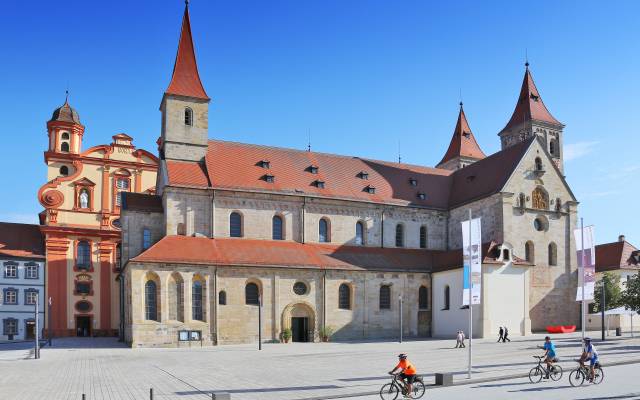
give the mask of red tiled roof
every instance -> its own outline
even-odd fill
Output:
[[[202,164],[194,162],[166,161],[168,180],[170,185],[197,187],[209,187],[209,182],[207,176]]]
[[[519,98],[511,118],[503,130],[506,130],[521,123],[526,120],[535,120],[549,123],[557,125],[563,124],[552,116],[544,104],[537,88],[533,80],[530,70],[527,65],[524,77]]]
[[[0,222],[0,256],[4,256],[26,258],[45,259],[44,240],[38,225]]]
[[[128,192],[124,192],[123,203],[123,209],[136,211],[159,212],[163,212],[162,197],[158,195],[153,195],[140,193]]]
[[[181,32],[177,54],[175,62],[171,81],[165,93],[170,94],[192,97],[207,100],[209,99],[201,82],[198,71],[191,31],[189,13],[187,4],[184,13]]]
[[[633,258],[633,253],[639,250],[626,241],[619,241],[610,243],[598,245],[595,247],[596,253],[596,272],[601,272],[622,269],[636,269],[640,268],[640,263]]]
[[[469,157],[477,159],[481,159],[486,157],[480,148],[471,130],[469,125],[461,102],[460,105],[460,109],[458,118],[449,147],[443,158],[437,166],[441,165],[450,160],[460,157]]]

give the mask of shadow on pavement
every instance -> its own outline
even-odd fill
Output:
[[[217,392],[223,392],[232,394],[235,393],[261,393],[278,392],[301,391],[315,390],[332,389],[338,389],[342,388],[341,386],[331,385],[320,385],[316,386],[309,386],[287,387],[263,388],[234,389],[227,390],[223,389],[217,389],[214,391],[210,390],[194,391],[181,391],[175,392],[176,395],[185,396],[196,395],[204,393]]]
[[[605,400],[626,399],[635,399],[640,398],[640,392],[635,392],[637,393],[631,393],[623,395],[610,396],[604,397],[592,397],[576,399],[577,400]]]

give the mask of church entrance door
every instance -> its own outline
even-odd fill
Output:
[[[309,334],[308,330],[309,324],[309,318],[305,317],[292,317],[291,323],[292,335],[292,342],[309,342]]]
[[[89,316],[77,316],[76,319],[76,328],[77,336],[80,337],[87,337],[91,336],[91,317]]]

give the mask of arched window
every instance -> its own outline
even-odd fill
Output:
[[[193,112],[190,108],[186,107],[184,111],[184,121],[185,125],[190,126],[194,125],[193,124]]]
[[[69,140],[70,138],[70,136],[68,132],[63,132],[61,135],[61,140]]]
[[[281,217],[277,215],[272,218],[272,239],[275,240],[282,240],[284,239],[283,234],[283,222],[282,217]]]
[[[61,166],[59,171],[60,175],[64,176],[68,176],[69,172],[69,171],[68,167],[63,165],[64,166]]]
[[[252,282],[246,284],[245,289],[245,303],[248,305],[259,305],[259,289],[257,284]]]
[[[443,310],[449,310],[450,308],[450,289],[449,285],[446,285],[444,288],[444,296],[443,303],[444,305]]]
[[[146,228],[144,228],[143,231],[143,250],[145,250],[151,247],[151,233],[150,229]]]
[[[223,290],[219,292],[218,297],[218,304],[221,305],[225,305],[227,304],[227,300],[226,291]]]
[[[339,286],[339,308],[348,310],[351,309],[351,289],[348,284],[344,283]]]
[[[553,156],[557,156],[559,154],[555,153],[558,151],[557,145],[557,141],[555,139],[551,139],[549,143],[549,150],[551,155]]]
[[[145,319],[148,320],[158,321],[157,302],[157,288],[156,283],[152,280],[148,280],[145,285]]]
[[[203,308],[204,300],[203,295],[204,297],[203,285],[201,281],[197,280],[192,283],[192,320],[204,321],[204,317]]]
[[[427,248],[427,227],[425,226],[421,226],[420,229],[419,238],[419,242],[420,248]]]
[[[89,269],[91,265],[91,261],[90,256],[91,251],[89,242],[85,241],[79,241],[77,245],[77,253],[76,264],[77,268],[82,269]]]
[[[380,287],[379,294],[379,308],[382,309],[390,309],[391,307],[391,289],[389,285],[383,285]]]
[[[419,309],[428,309],[429,300],[428,297],[428,289],[424,286],[420,286],[418,296]]]
[[[531,263],[535,263],[535,258],[534,254],[535,250],[533,242],[529,241],[525,243],[525,260]]]
[[[69,152],[70,147],[68,142],[62,142],[61,145],[61,151],[64,152]]]
[[[535,170],[538,171],[542,171],[544,170],[541,158],[540,157],[536,157],[535,162]]]
[[[396,225],[395,236],[395,243],[396,247],[404,247],[404,227],[401,223]]]
[[[557,264],[557,246],[554,242],[550,242],[548,246],[548,262],[549,266],[556,266]]]
[[[330,242],[330,238],[329,225],[327,219],[323,218],[319,220],[319,242]]]
[[[525,208],[526,206],[526,197],[524,193],[520,193],[519,196],[519,202],[518,206],[522,208]]]
[[[533,208],[547,210],[549,206],[549,200],[547,192],[541,187],[538,187],[533,190],[532,195],[532,204]]]
[[[355,244],[358,245],[363,245],[365,244],[364,239],[364,226],[363,222],[359,221],[356,224],[355,229],[356,227]]]
[[[242,217],[240,213],[236,212],[231,212],[229,221],[230,227],[230,237],[242,237]]]

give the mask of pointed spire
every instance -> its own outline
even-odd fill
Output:
[[[510,119],[503,131],[519,125],[525,121],[534,120],[562,126],[563,124],[551,115],[542,100],[539,92],[534,82],[529,66],[528,60],[525,64],[525,73],[518,101]]]
[[[448,149],[443,158],[438,165],[439,166],[451,160],[462,157],[475,159],[478,160],[486,157],[482,150],[480,148],[472,132],[463,109],[462,100],[459,104],[460,108],[456,126]]]
[[[188,1],[185,1],[185,9],[182,24],[180,39],[171,81],[165,93],[202,99],[209,100],[199,76],[192,37],[189,14]]]

